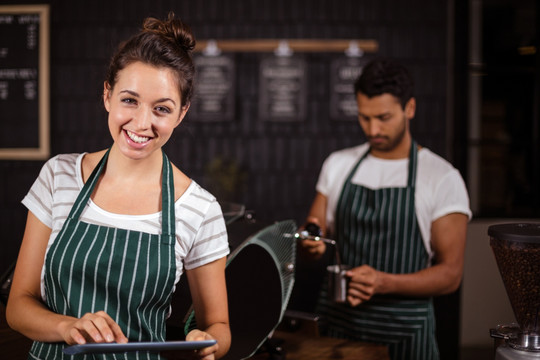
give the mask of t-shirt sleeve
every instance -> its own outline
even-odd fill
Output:
[[[187,270],[189,270],[212,262],[228,255],[229,253],[228,237],[225,222],[220,205],[217,201],[213,201],[209,206],[199,229],[197,233],[192,247],[185,258],[184,265]]]
[[[332,173],[331,168],[331,158],[327,158],[323,163],[321,170],[319,174],[318,180],[316,184],[316,191],[326,196],[328,196],[329,192],[330,182],[330,178],[329,178]]]
[[[350,169],[355,164],[351,161],[355,160],[347,152],[343,151],[339,151],[331,154],[326,158],[322,165],[318,180],[316,186],[316,190],[320,193],[328,197],[335,189],[337,186],[340,190],[343,182]]]
[[[56,160],[56,156],[46,162],[42,168],[39,175],[22,201],[22,204],[30,211],[44,224],[50,228],[52,228],[52,220],[53,222],[52,210],[54,186],[54,165]]]
[[[443,216],[453,213],[461,213],[466,215],[470,220],[472,217],[472,213],[470,209],[468,193],[464,182],[459,172],[455,168],[444,176],[439,183],[435,191],[435,202],[434,200],[435,208],[432,214],[432,222],[433,221]]]

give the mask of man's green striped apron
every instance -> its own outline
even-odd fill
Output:
[[[109,151],[107,151],[79,194],[61,231],[47,253],[45,260],[45,276],[46,304],[54,312],[79,318],[88,313],[92,313],[102,310],[109,314],[119,325],[130,341],[165,341],[165,323],[168,312],[174,284],[176,267],[174,250],[175,240],[174,183],[171,164],[163,152],[162,199],[162,235],[157,235],[85,223],[79,220],[82,212],[87,204],[100,175],[107,161]],[[99,355],[80,355],[72,356],[64,355],[62,350],[67,344],[33,342],[28,359],[160,359],[158,354],[145,352]]]
[[[415,184],[417,164],[417,147],[414,141],[411,146],[407,186],[403,188],[385,188],[374,190],[352,183],[351,180],[356,171],[369,152],[363,155],[346,179],[336,210],[336,232],[337,244],[343,263],[356,267],[366,264],[380,271],[400,274],[416,272],[428,266],[428,257],[416,219],[415,208]],[[369,301],[353,308],[348,304],[338,304],[329,302],[323,295],[319,309],[328,321],[328,335],[343,338],[380,343],[388,345],[391,358],[417,360],[438,359],[439,355],[435,337],[435,328],[432,298],[412,298],[389,295],[376,295]]]

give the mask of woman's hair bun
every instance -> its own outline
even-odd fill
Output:
[[[168,38],[187,52],[190,52],[194,50],[196,43],[195,39],[190,27],[182,22],[180,19],[175,16],[174,12],[170,12],[166,21],[151,17],[145,19],[143,25],[143,31],[152,32],[160,36]]]

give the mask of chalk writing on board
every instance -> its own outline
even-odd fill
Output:
[[[44,65],[48,55],[48,23],[48,18],[43,17],[48,14],[48,5],[30,5],[28,6],[0,6],[0,120],[3,130],[0,134],[0,158],[43,158],[48,156],[48,90],[48,83],[48,74],[48,70]],[[17,150],[22,150],[18,155]]]
[[[196,78],[195,95],[190,108],[191,115],[197,121],[218,121],[233,120],[235,109],[234,104],[235,94],[235,65],[232,58],[226,55],[212,56],[199,55],[195,57],[194,61],[197,69]]]
[[[331,61],[330,82],[330,115],[333,120],[345,120],[356,121],[358,116],[358,111],[356,97],[354,90],[354,83],[361,73],[365,61],[361,59],[353,57],[339,57]]]
[[[278,121],[303,121],[306,114],[306,99],[307,95],[306,86],[306,67],[305,60],[301,57],[281,57],[273,56],[262,60],[260,67],[260,84],[259,115],[262,119]]]

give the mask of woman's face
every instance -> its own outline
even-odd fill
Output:
[[[105,82],[104,89],[104,105],[109,114],[109,128],[115,144],[124,155],[132,159],[140,159],[145,158],[161,147],[167,142],[176,126],[180,124],[186,113],[189,106],[181,106],[181,97],[176,80],[172,71],[167,68],[158,68],[138,61],[129,65],[118,73],[117,82],[112,90]]]

